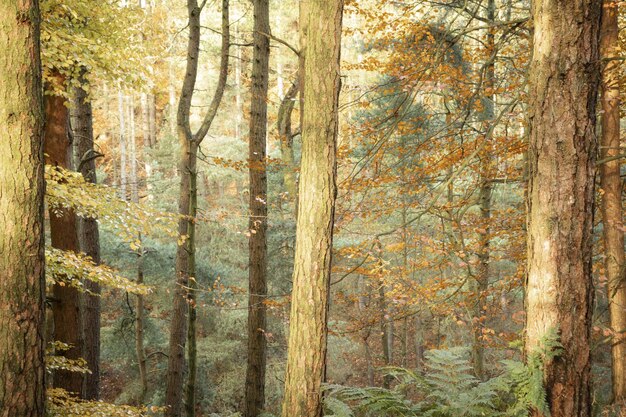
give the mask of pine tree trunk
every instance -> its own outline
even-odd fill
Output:
[[[621,154],[620,147],[620,66],[618,44],[618,6],[615,0],[606,0],[603,6],[601,37],[602,73],[602,92],[601,96],[602,112],[602,133],[600,154],[602,159],[600,169],[602,196],[601,215],[602,217],[606,275],[608,279],[608,293],[611,329],[614,333],[612,345],[612,370],[614,403],[623,404],[626,398],[626,288],[624,270],[625,265],[623,224],[622,217],[622,202],[621,159],[608,160]]]
[[[99,399],[100,380],[100,296],[101,290],[99,284],[91,281],[84,281],[85,288],[95,295],[83,294],[83,331],[85,340],[84,357],[91,372],[85,375],[85,399]],[[95,151],[94,147],[92,106],[85,90],[80,87],[74,87],[74,94],[73,119],[75,146],[78,155],[77,164],[77,170],[82,174],[86,181],[93,183],[97,183],[95,159],[101,155]],[[100,247],[98,222],[94,219],[84,218],[79,220],[79,238],[80,250],[91,258],[95,264],[100,264]],[[80,82],[86,84],[85,73],[83,69]]]
[[[253,54],[249,149],[249,207],[250,213],[248,230],[249,236],[249,264],[248,331],[247,362],[244,417],[258,417],[263,410],[265,399],[266,341],[265,335],[266,324],[267,266],[267,175],[266,169],[267,139],[267,96],[268,92],[270,44],[268,36],[270,32],[269,7],[269,0],[254,0],[254,50]]]
[[[340,87],[339,59],[340,55],[343,0],[307,0],[302,4],[304,11],[301,15],[306,32],[306,43],[303,78],[304,99],[302,133],[302,155],[297,223],[296,243],[285,390],[282,413],[283,417],[321,417],[321,385],[325,378],[326,367],[328,303],[330,281],[334,215],[336,192],[336,142],[338,126],[338,99]]]
[[[527,311],[526,332],[526,351],[529,356],[539,349],[549,332],[557,330],[563,350],[558,357],[545,364],[544,381],[552,417],[589,417],[591,409],[590,386],[590,337],[592,293],[591,271],[596,141],[594,132],[599,70],[598,43],[602,0],[539,0],[533,5],[534,45],[529,77],[529,106],[530,126],[528,206],[528,252],[526,302]]]
[[[0,281],[0,417],[44,417],[45,392],[44,337],[45,289],[44,266],[43,200],[44,186],[42,137],[43,131],[43,114],[39,41],[40,12],[37,1],[0,0],[0,40],[0,66],[3,70],[0,80],[0,187],[0,221],[3,230],[0,236],[0,270],[2,274]]]

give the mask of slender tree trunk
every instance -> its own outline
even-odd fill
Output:
[[[209,130],[214,119],[222,99],[227,82],[230,41],[229,0],[222,0],[222,39],[219,77],[215,93],[199,130],[193,135],[190,125],[191,104],[197,76],[200,45],[200,15],[202,10],[196,0],[187,0],[189,35],[187,55],[187,66],[177,113],[177,133],[181,146],[179,210],[180,217],[179,224],[179,244],[176,255],[176,283],[171,323],[166,392],[167,417],[181,417],[183,392],[187,393],[188,402],[195,403],[195,373],[190,373],[186,389],[183,388],[185,363],[185,348],[188,337],[189,320],[195,321],[195,311],[189,318],[189,308],[195,309],[193,289],[189,292],[190,273],[195,271],[195,203],[197,199],[197,190],[195,185],[198,148]],[[192,348],[190,361],[195,363],[195,349]],[[193,404],[185,410],[192,415],[195,408]],[[195,330],[190,336],[195,344]]]
[[[305,93],[302,132],[302,156],[296,239],[296,243],[285,390],[282,413],[283,417],[321,417],[321,385],[325,378],[326,366],[328,303],[329,294],[336,186],[336,142],[338,127],[338,101],[340,86],[339,59],[340,55],[343,0],[306,0],[301,11],[301,18],[306,29],[306,44],[302,87]]]
[[[84,358],[91,373],[85,375],[84,397],[91,400],[99,399],[100,381],[100,297],[101,289],[99,284],[92,281],[86,280],[83,286],[94,295],[85,293],[82,297],[83,334],[85,339]],[[96,158],[101,156],[94,148],[92,104],[84,88],[80,87],[74,87],[74,95],[73,117],[75,145],[78,154],[77,169],[87,181],[95,184],[97,180],[96,173]],[[80,250],[92,259],[95,264],[100,264],[100,247],[98,223],[95,219],[83,218],[79,220],[79,238]],[[82,70],[80,80],[81,84],[86,83],[85,70]]]
[[[481,380],[486,380],[485,367],[483,331],[486,315],[486,302],[489,285],[490,271],[491,209],[492,185],[490,179],[494,157],[491,144],[488,143],[481,154],[480,169],[480,181],[479,198],[481,225],[479,236],[478,264],[476,274],[477,285],[475,309],[473,316],[473,330],[472,361],[476,377]],[[494,90],[495,84],[495,64],[496,56],[495,29],[491,26],[487,31],[487,39],[484,53],[486,60],[484,71],[484,79],[483,96],[485,109],[483,131],[487,132],[493,122],[495,114]],[[488,0],[486,21],[490,24],[495,22],[496,5],[494,0]],[[492,141],[487,136],[484,140]]]
[[[269,0],[254,0],[254,43],[250,119],[249,158],[249,181],[250,185],[249,196],[249,264],[248,333],[247,362],[244,417],[258,417],[263,410],[265,393],[266,349],[266,314],[267,276],[267,177],[266,167],[267,141],[267,99],[269,80],[269,67],[270,43],[267,35],[270,31],[269,8]]]
[[[154,94],[147,94],[148,107],[149,113],[148,112],[149,130],[150,140],[149,147],[155,147],[157,143],[156,108],[156,98]]]
[[[0,417],[45,417],[44,317],[45,313],[44,245],[43,220],[44,171],[42,142],[43,126],[43,114],[39,41],[40,13],[37,1],[0,0],[0,51],[0,68],[4,68],[0,80],[0,189],[0,223],[3,229],[0,239],[0,270],[2,274],[0,281]]]
[[[122,199],[127,200],[127,176],[126,161],[127,157],[126,152],[126,133],[124,103],[124,96],[121,88],[118,92],[118,107],[119,129],[120,164],[120,194]]]
[[[195,399],[196,389],[197,363],[197,352],[196,329],[197,307],[196,301],[197,295],[197,284],[195,267],[196,263],[195,258],[195,224],[191,223],[189,229],[189,253],[188,272],[189,276],[188,293],[189,315],[187,340],[188,356],[188,375],[186,389],[186,400],[185,404],[187,417],[194,417],[196,401]],[[191,169],[190,180],[190,217],[195,221],[197,213],[197,170],[195,166]],[[194,166],[196,157],[194,155]]]
[[[46,121],[44,133],[44,151],[46,155],[46,164],[68,170],[72,168],[72,145],[70,129],[69,111],[65,103],[65,98],[54,93],[52,88],[49,84],[46,88],[48,92],[44,98],[44,106]],[[53,288],[53,301],[52,306],[54,321],[54,340],[69,344],[71,348],[62,354],[69,359],[77,359],[82,357],[84,353],[84,339],[82,333],[82,318],[80,310],[80,294],[77,289],[71,286],[55,284]],[[80,252],[77,230],[77,218],[73,210],[63,209],[50,209],[50,234],[52,247],[67,251]],[[79,396],[83,396],[83,382],[84,376],[80,373],[60,370],[54,373],[53,383],[56,388],[62,388]],[[64,85],[64,79],[60,75],[55,78],[59,85]]]
[[[128,98],[128,114],[129,136],[129,146],[130,174],[131,201],[138,202],[138,176],[137,163],[138,159],[136,135],[135,116],[135,106],[134,95],[132,92]]]
[[[588,417],[591,411],[590,384],[590,337],[592,293],[591,270],[596,140],[594,132],[599,70],[599,37],[601,0],[538,0],[533,4],[534,45],[529,77],[529,104],[530,126],[528,204],[528,254],[526,300],[527,313],[526,330],[526,351],[529,356],[538,350],[549,331],[557,330],[563,349],[558,357],[545,364],[544,381],[552,417]]]
[[[620,176],[621,160],[617,159],[601,163],[600,168],[602,195],[601,211],[603,226],[603,237],[605,249],[605,265],[608,282],[608,293],[611,328],[614,334],[612,345],[613,395],[615,404],[623,404],[626,399],[626,288],[624,280],[625,257],[624,252],[624,237],[622,215],[622,182]],[[619,39],[618,16],[618,3],[613,0],[604,0],[603,9],[601,35],[602,75],[602,92],[601,96],[602,110],[602,134],[600,155],[603,160],[620,155],[620,66],[618,44]]]
[[[150,111],[148,97],[147,93],[142,93],[141,96],[142,132],[144,149],[149,149],[152,145],[150,127]]]
[[[145,313],[144,295],[138,294],[136,301],[135,345],[135,347],[139,372],[139,376],[141,388],[140,399],[140,403],[143,403],[147,394],[148,388],[147,367],[144,343]],[[136,282],[140,285],[144,283],[144,262],[143,258],[144,254],[142,245],[137,249],[137,278]],[[141,236],[139,236],[139,240],[141,243]]]

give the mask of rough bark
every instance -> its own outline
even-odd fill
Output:
[[[282,412],[283,417],[316,417],[321,415],[321,385],[325,378],[326,364],[328,304],[335,202],[337,189],[336,184],[336,142],[338,127],[338,99],[340,87],[339,61],[343,5],[343,0],[307,0],[301,13],[306,40],[303,79],[304,99],[302,133],[302,156],[297,224],[296,243],[285,390]]]
[[[620,177],[621,159],[608,160],[620,154],[620,66],[618,44],[618,6],[616,1],[606,0],[603,5],[601,34],[602,82],[601,102],[602,106],[602,130],[600,158],[607,161],[600,164],[600,173],[602,193],[601,216],[602,216],[606,274],[608,281],[608,293],[611,329],[614,335],[612,343],[612,380],[614,403],[623,404],[626,399],[626,287],[624,280],[625,257],[624,252],[624,237],[622,215],[622,182]]]
[[[248,227],[249,239],[249,260],[248,264],[249,276],[247,364],[245,390],[244,417],[256,417],[263,411],[265,396],[266,349],[266,307],[265,303],[267,292],[267,181],[266,159],[267,149],[267,99],[269,80],[270,41],[267,35],[270,31],[269,8],[269,0],[254,0],[253,54],[249,141],[249,223]]]
[[[552,417],[586,417],[590,415],[590,336],[592,293],[591,270],[596,139],[594,134],[599,68],[599,36],[601,0],[539,0],[533,4],[534,36],[533,55],[529,77],[529,128],[528,243],[526,302],[527,313],[526,330],[526,352],[529,356],[538,349],[549,332],[556,330],[564,350],[557,357],[545,364],[544,381]]]
[[[229,7],[229,0],[222,0],[222,39],[219,78],[212,101],[200,127],[196,133],[192,133],[190,122],[191,104],[197,76],[200,45],[200,17],[201,9],[196,0],[187,0],[189,34],[187,56],[187,66],[177,113],[177,134],[181,146],[179,206],[179,238],[185,242],[178,246],[176,256],[176,284],[174,295],[170,335],[165,403],[168,407],[166,417],[179,417],[182,411],[183,393],[187,393],[189,400],[194,401],[188,395],[193,392],[195,383],[193,379],[187,381],[187,389],[183,388],[185,364],[185,350],[188,334],[190,299],[189,284],[190,272],[195,270],[193,253],[195,249],[194,235],[195,221],[189,220],[192,213],[191,203],[197,198],[195,185],[192,187],[192,179],[197,177],[196,167],[198,147],[208,132],[214,119],[222,99],[227,80],[230,42]],[[193,413],[193,406],[186,411]],[[191,304],[191,308],[195,310],[195,305]],[[195,338],[195,333],[190,336]]]
[[[91,374],[86,374],[84,380],[84,395],[86,399],[99,399],[100,377],[100,296],[101,290],[99,284],[91,281],[84,281],[84,287],[95,295],[83,294],[82,302],[83,330],[85,343],[83,357],[87,362],[87,367],[91,370]],[[84,88],[75,86],[73,97],[73,131],[77,156],[77,169],[88,182],[96,183],[96,159],[100,154],[95,151],[94,146],[92,105]],[[91,258],[96,264],[100,264],[100,247],[98,222],[94,219],[85,218],[79,220],[79,240],[80,250]],[[86,82],[84,70],[80,80],[81,84]]]
[[[0,222],[4,231],[0,236],[0,268],[2,274],[0,288],[0,417],[43,417],[45,392],[44,337],[44,294],[45,288],[44,269],[43,200],[44,189],[42,136],[43,118],[39,40],[40,13],[37,1],[0,0],[0,33],[5,34],[0,39],[0,67],[4,69],[0,81],[0,200]]]
[[[68,170],[72,168],[72,143],[70,131],[69,111],[65,103],[65,98],[55,93],[51,85],[46,85],[47,93],[44,98],[44,107],[46,122],[44,133],[44,151],[46,155],[46,164],[56,167],[60,167]],[[70,349],[61,354],[70,359],[77,359],[83,357],[84,341],[82,333],[81,295],[76,288],[66,285],[54,284],[53,289],[52,309],[54,320],[54,329],[53,336],[54,340],[70,345]],[[63,209],[50,209],[50,235],[52,247],[67,251],[80,252],[77,228],[77,218],[73,210]],[[58,370],[53,374],[53,385],[80,396],[84,396],[83,387],[84,375],[80,373]],[[60,87],[64,85],[64,78],[57,75],[56,81]]]

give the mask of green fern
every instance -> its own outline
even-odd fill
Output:
[[[507,382],[511,384],[512,390],[516,400],[513,404],[507,411],[507,415],[513,417],[523,417],[527,416],[530,409],[535,408],[547,417],[551,415],[543,381],[545,364],[550,362],[562,353],[563,347],[559,340],[558,329],[554,328],[549,330],[540,342],[540,346],[528,356],[527,363],[525,364],[515,361],[503,361],[508,371],[505,375]]]
[[[462,347],[445,350],[431,350],[425,354],[425,375],[407,369],[391,367],[383,369],[387,374],[393,376],[397,382],[393,389],[373,387],[362,388],[331,385],[325,387],[328,394],[325,399],[326,417],[377,417],[381,416],[398,417],[527,417],[531,409],[536,408],[546,416],[550,415],[543,382],[544,364],[552,360],[563,351],[556,331],[551,331],[543,339],[539,349],[529,356],[528,362],[504,361],[505,371],[502,375],[484,382],[480,381],[473,375],[469,357],[469,348]],[[408,399],[410,392],[416,392],[422,400],[414,403]]]

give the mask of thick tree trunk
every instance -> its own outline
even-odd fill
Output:
[[[70,345],[70,349],[62,354],[69,359],[77,359],[84,356],[84,339],[82,334],[81,295],[75,287],[55,284],[53,288],[53,299],[52,308],[54,320],[53,339]],[[46,123],[44,134],[44,151],[46,155],[46,164],[67,169],[72,169],[72,143],[70,130],[69,111],[65,103],[65,98],[54,93],[49,85],[44,100]],[[67,251],[80,252],[77,229],[77,218],[73,210],[61,209],[50,209],[50,234],[52,247]],[[62,388],[81,397],[84,395],[83,388],[84,374],[60,370],[53,375],[53,383],[56,388]],[[59,85],[63,85],[65,80],[59,75],[57,81]]]
[[[588,417],[591,409],[590,386],[590,336],[592,296],[591,269],[596,140],[594,132],[599,70],[598,43],[602,0],[539,0],[533,5],[534,33],[534,47],[529,79],[530,142],[529,146],[528,233],[526,352],[531,355],[539,349],[548,334],[556,329],[563,349],[558,357],[545,364],[544,381],[552,417]]]
[[[268,36],[270,32],[269,7],[269,0],[254,0],[254,48],[253,57],[250,120],[249,155],[249,169],[249,261],[248,336],[244,417],[258,417],[263,410],[264,404],[266,358],[266,307],[265,303],[267,292],[267,181],[266,161],[267,145],[267,96],[268,92],[270,44]]]
[[[620,177],[621,159],[602,161],[600,168],[602,195],[601,213],[602,217],[606,275],[608,279],[608,293],[611,328],[614,334],[612,346],[613,394],[615,403],[623,404],[626,398],[626,287],[624,272],[625,263],[623,223],[622,218],[622,182]],[[602,160],[620,155],[620,66],[618,44],[618,6],[615,0],[605,0],[603,7],[601,35],[602,75],[602,93],[601,97],[602,109],[602,134],[600,155]]]
[[[83,294],[83,329],[85,344],[83,357],[86,361],[91,374],[85,374],[85,381],[84,394],[86,399],[99,399],[100,377],[100,296],[101,290],[99,284],[91,281],[84,281],[85,288],[95,295]],[[77,162],[77,170],[82,174],[86,181],[93,183],[97,182],[95,160],[99,155],[94,148],[92,104],[85,90],[80,87],[74,87],[74,93],[73,118],[75,145],[78,157]],[[100,247],[98,222],[94,219],[85,218],[79,220],[79,238],[80,250],[91,258],[95,264],[100,264]],[[84,71],[81,76],[80,83],[86,83]]]
[[[44,186],[42,137],[43,131],[43,116],[39,38],[40,13],[37,1],[0,0],[0,40],[0,68],[4,68],[0,81],[0,197],[0,223],[4,229],[0,237],[0,270],[2,274],[0,281],[0,417],[43,417],[45,392],[44,337],[45,288],[44,265],[43,203]]]
[[[328,307],[335,202],[337,189],[336,184],[336,142],[338,127],[338,99],[340,87],[339,59],[340,55],[343,0],[308,0],[302,4],[305,12],[300,14],[306,31],[306,44],[303,75],[304,107],[302,130],[302,156],[296,239],[296,243],[285,390],[282,413],[283,417],[321,417],[321,385],[325,378],[326,364]]]

